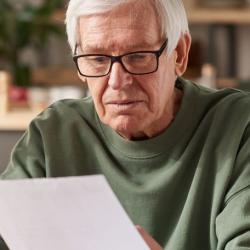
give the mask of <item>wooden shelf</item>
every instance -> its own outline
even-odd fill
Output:
[[[190,24],[238,24],[245,25],[243,24],[249,25],[250,23],[250,8],[230,8],[226,9],[224,8],[216,8],[218,9],[212,8],[192,7],[188,7],[190,8],[187,8],[188,17]]]
[[[50,68],[43,68],[37,69],[32,72],[32,79],[33,85],[40,85],[47,86],[56,85],[61,86],[68,85],[83,86],[83,84],[79,77],[78,78],[77,69],[75,68],[66,68],[56,67],[52,67]]]
[[[22,110],[12,111],[0,116],[0,130],[3,131],[23,131],[27,129],[29,125],[33,118],[35,118],[39,112],[33,112],[27,109],[28,110]]]
[[[185,4],[187,11],[188,17],[190,24],[244,24],[249,25],[250,23],[250,7],[228,8],[214,8],[210,7],[210,8],[201,7],[197,6],[193,0],[192,1],[190,0],[190,4],[188,1]],[[60,23],[58,24],[62,24],[64,23],[65,15],[65,11],[63,10],[57,10],[52,17],[53,22]]]

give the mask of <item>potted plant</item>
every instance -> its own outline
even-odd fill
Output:
[[[55,10],[60,6],[61,0],[44,0],[39,6],[28,3],[19,4],[21,3],[13,3],[9,0],[0,0],[0,7],[0,59],[2,66],[4,65],[5,69],[10,71],[13,78],[13,84],[20,87],[26,87],[31,85],[31,65],[22,61],[22,52],[29,47],[40,49],[45,45],[50,35],[55,34],[61,36],[65,34],[61,26],[51,21],[51,17]]]

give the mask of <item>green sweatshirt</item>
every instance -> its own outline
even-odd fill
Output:
[[[122,138],[110,128],[101,123],[95,111],[91,97],[79,100],[66,100],[57,102],[46,110],[33,120],[28,129],[13,150],[8,168],[2,175],[1,179],[73,176],[96,174],[100,173],[105,175],[108,181],[133,222],[142,226],[167,250],[242,250],[250,249],[250,95],[246,93],[231,89],[216,91],[201,87],[191,82],[180,79],[175,86],[183,90],[184,95],[179,112],[167,130],[157,137],[142,141],[129,141]]]

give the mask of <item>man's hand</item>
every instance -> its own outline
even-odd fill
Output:
[[[137,225],[136,227],[139,233],[140,233],[144,240],[150,248],[152,250],[163,250],[163,248],[148,234],[141,226]]]

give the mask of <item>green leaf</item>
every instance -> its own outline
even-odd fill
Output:
[[[44,0],[42,5],[38,7],[27,3],[22,5],[18,10],[15,7],[9,0],[0,0],[0,58],[4,60],[11,65],[18,84],[24,84],[29,82],[28,77],[28,70],[24,68],[29,66],[20,63],[19,52],[27,46],[43,47],[46,43],[51,35],[61,36],[65,36],[64,28],[60,25],[54,24],[50,21],[50,17],[60,4],[62,0]]]
[[[28,45],[29,44],[31,39],[32,23],[23,21],[19,21],[17,24],[17,46],[18,48],[22,48]]]

